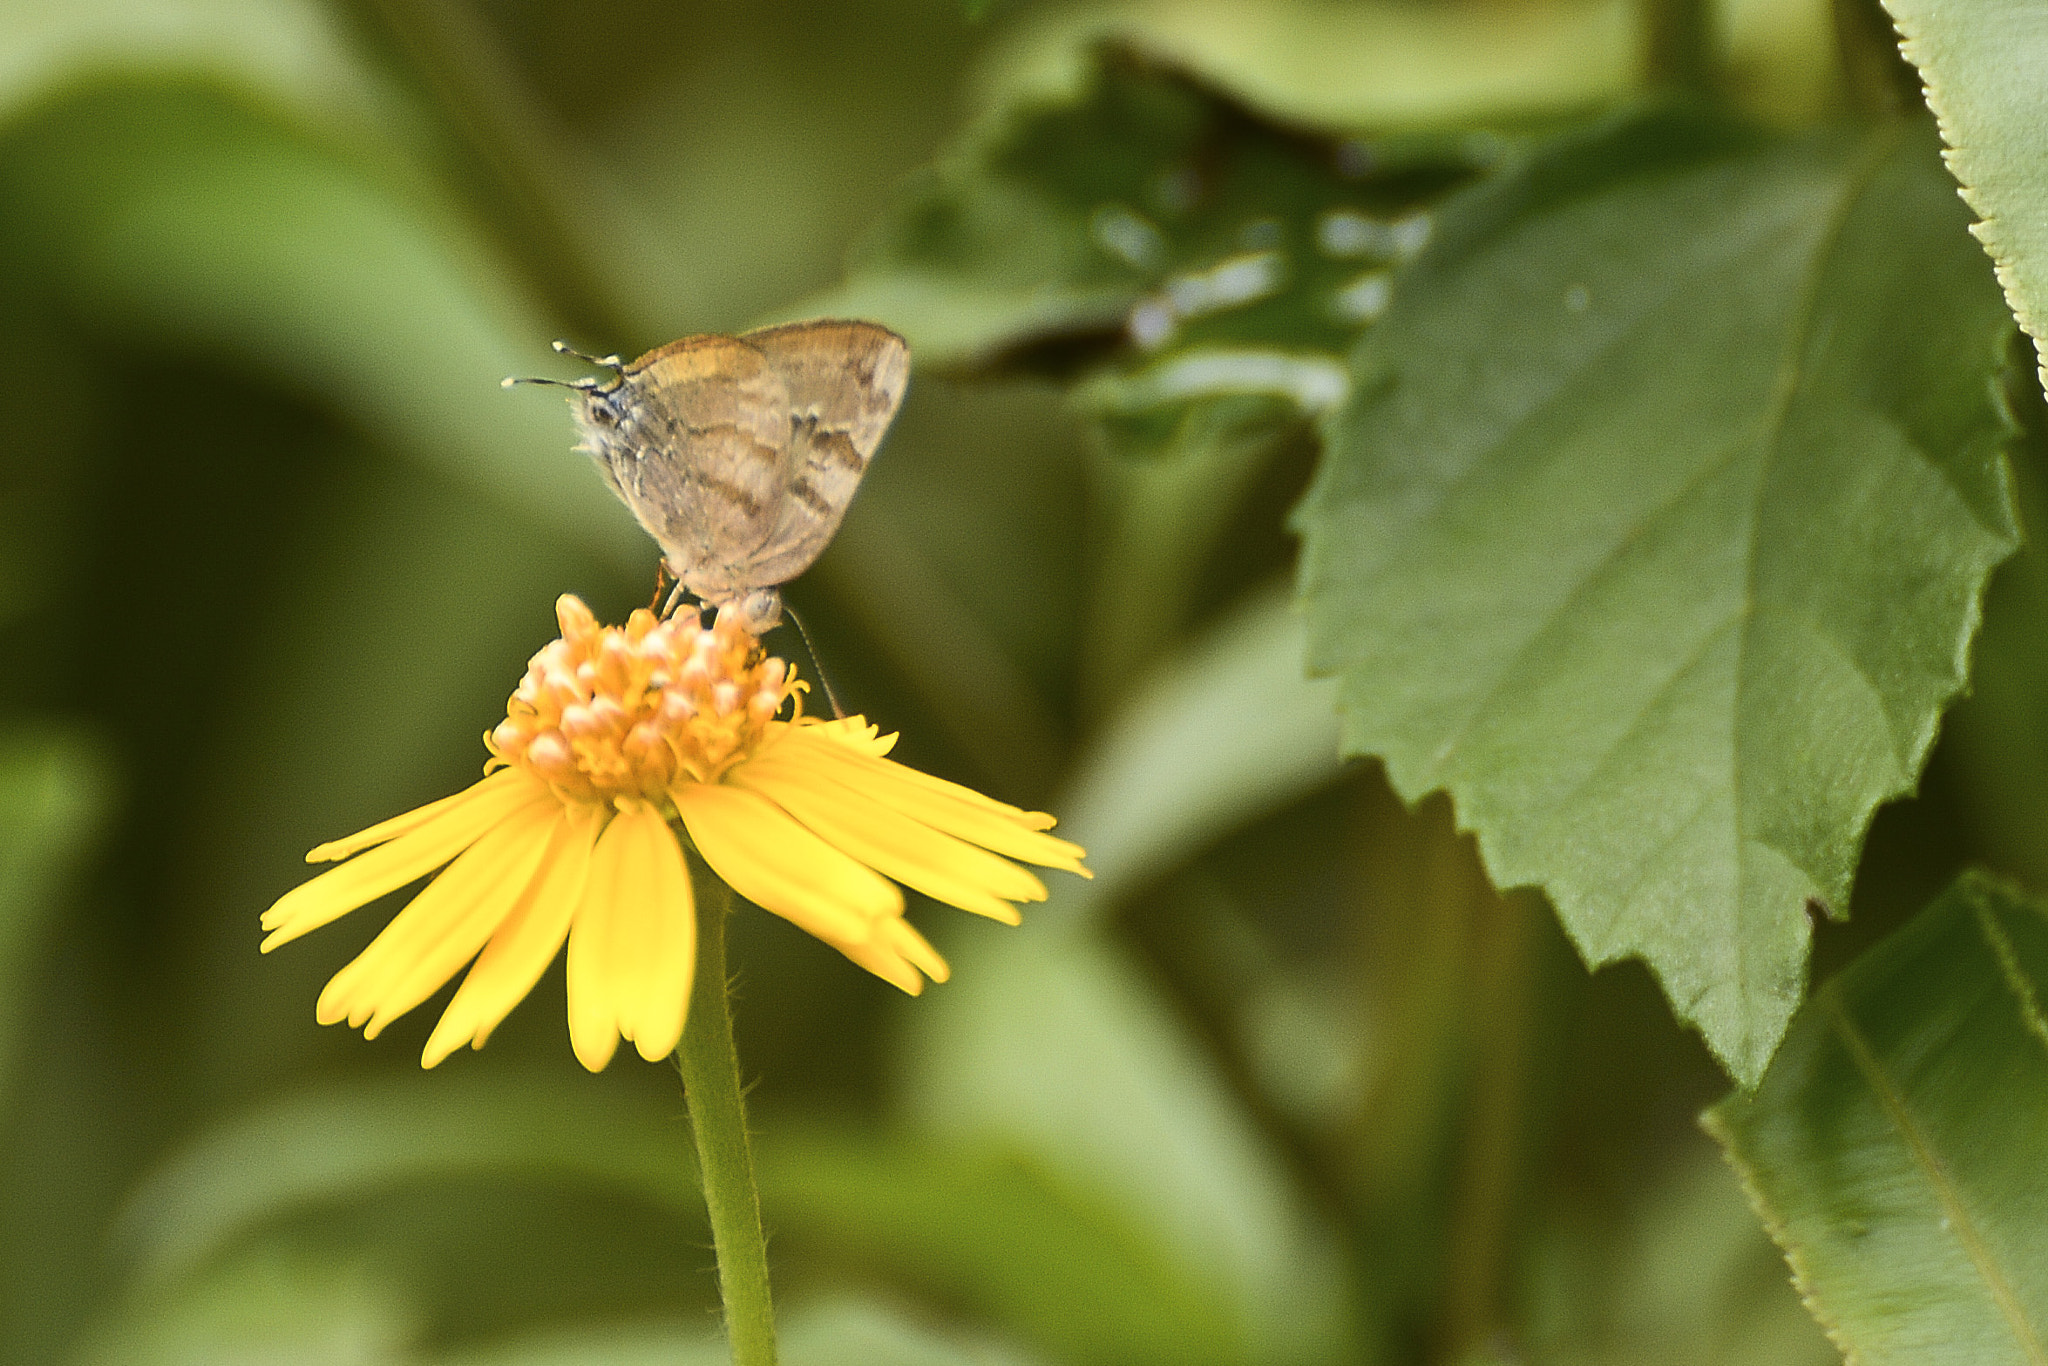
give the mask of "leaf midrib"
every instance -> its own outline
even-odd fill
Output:
[[[2006,1280],[1935,1151],[1844,1005],[1836,982],[1831,982],[1818,993],[1831,1025],[1925,1178],[1945,1216],[1947,1225],[1977,1270],[2014,1339],[2034,1366],[2048,1366],[2048,1350],[2036,1336],[2015,1291]]]

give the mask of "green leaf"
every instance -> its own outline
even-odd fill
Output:
[[[1916,918],[1815,992],[1754,1095],[1734,1094],[1706,1114],[1705,1124],[1727,1148],[1814,1312],[1849,1359],[1868,1366],[1935,1361],[2038,1366],[2048,1355],[2048,1116],[2048,915],[2040,903],[1985,875],[1970,873]]]
[[[2048,130],[2048,0],[1884,0],[1905,39],[1903,50],[1923,76],[1927,97],[1949,149],[1945,159],[1981,221],[1972,228],[1993,259],[2013,314],[2042,350],[2041,383],[2048,388]]]
[[[1560,143],[1445,212],[1438,237],[1353,358],[1354,397],[1325,421],[1326,460],[1297,515],[1313,671],[1340,674],[1346,752],[1380,754],[1405,798],[1447,788],[1498,885],[1542,887],[1589,965],[1640,955],[1732,1074],[1747,1085],[1761,1074],[1803,990],[1810,898],[1843,909],[1863,834],[1876,804],[1913,788],[1943,705],[1960,689],[1985,577],[2016,541],[2001,450],[2011,425],[1995,387],[2010,326],[1927,140],[1910,126],[1779,141],[1687,115],[1627,118]]]
[[[77,1366],[194,1366],[230,1362],[238,1366],[408,1366],[417,1359],[408,1348],[420,1331],[419,1316],[401,1284],[336,1258],[312,1256],[279,1246],[262,1246],[207,1273],[175,1285],[153,1287],[132,1296],[92,1330],[73,1358]]]
[[[802,1303],[778,1315],[778,1358],[788,1366],[1029,1366],[1036,1361],[998,1343],[940,1328],[903,1307],[851,1296],[833,1296],[822,1300]],[[695,1328],[623,1325],[550,1332],[484,1348],[430,1357],[430,1366],[728,1366],[732,1356],[722,1339]]]
[[[1300,676],[1305,648],[1300,618],[1277,586],[1250,596],[1242,605],[1153,671],[1081,755],[1060,805],[1061,832],[1087,847],[1093,881],[1055,880],[1055,899],[1032,919],[1091,919],[1152,879],[1170,872],[1218,839],[1333,782],[1340,771],[1331,685]]]
[[[1025,94],[973,129],[907,188],[855,257],[844,285],[791,311],[793,316],[825,312],[877,317],[904,332],[925,364],[983,363],[1021,349],[1085,342],[1084,360],[1108,345],[1117,385],[1097,385],[1088,406],[1127,413],[1205,394],[1277,394],[1310,409],[1326,405],[1343,386],[1339,358],[1361,326],[1385,306],[1387,275],[1428,237],[1418,209],[1501,154],[1507,144],[1494,135],[1355,137],[1283,125],[1190,77],[1121,49],[1107,47],[1068,87]]]
[[[682,1214],[702,1208],[687,1136],[673,1126],[673,1109],[621,1103],[583,1087],[526,1079],[411,1076],[402,1081],[328,1088],[268,1102],[216,1125],[160,1165],[133,1196],[122,1219],[122,1238],[145,1279],[164,1279],[193,1268],[236,1239],[297,1209],[374,1196],[411,1183],[462,1177],[547,1177],[607,1186]]]
[[[884,1272],[1036,1342],[1058,1361],[1119,1366],[1236,1361],[1232,1314],[1203,1279],[1189,1275],[1171,1248],[1151,1240],[1116,1203],[997,1145],[880,1138],[820,1129],[778,1129],[765,1133],[758,1156],[766,1217],[781,1241],[815,1257],[822,1251],[863,1279]]]
[[[86,86],[7,130],[0,142],[0,193],[13,208],[0,229],[0,259],[8,286],[45,296],[92,335],[220,354],[322,398],[405,453],[608,551],[639,573],[650,561],[647,542],[579,456],[558,398],[539,391],[505,393],[498,381],[543,365],[548,327],[513,286],[503,261],[449,203],[336,144],[253,104],[193,83],[162,79]]]
[[[949,943],[955,978],[917,1005],[904,1051],[909,1121],[941,1142],[987,1144],[1018,1154],[1074,1190],[1102,1192],[1177,1279],[1204,1287],[1229,1325],[1209,1359],[1296,1364],[1353,1359],[1354,1316],[1346,1299],[1343,1255],[1183,1021],[1103,929],[1109,907],[1229,833],[1329,783],[1338,773],[1328,687],[1301,678],[1299,620],[1277,593],[1258,595],[1147,681],[1083,757],[1065,802],[1061,830],[1089,847],[1094,882],[1054,879],[1052,900],[1031,912],[1024,932],[964,936]]]
[[[346,27],[329,7],[307,0],[77,0],[56,6],[36,0],[0,0],[0,116],[31,105],[72,83],[118,69],[147,66],[160,71],[185,70],[250,89],[268,100],[287,104],[330,126],[400,121],[393,93],[355,50]]]

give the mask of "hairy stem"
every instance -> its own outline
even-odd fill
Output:
[[[709,875],[696,877],[699,921],[697,978],[688,1024],[675,1059],[683,1080],[715,1250],[727,1332],[734,1366],[775,1366],[775,1332],[764,1236],[737,1057],[733,1039],[724,946],[726,923],[732,904],[731,894],[719,880]]]

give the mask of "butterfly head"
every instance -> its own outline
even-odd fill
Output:
[[[731,611],[746,631],[758,639],[782,623],[783,609],[779,588],[764,587],[747,590],[729,599],[712,603],[721,613]]]

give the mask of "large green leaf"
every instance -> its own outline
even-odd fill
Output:
[[[1755,1094],[1735,1094],[1709,1112],[1705,1123],[1728,1149],[1813,1309],[1840,1348],[1863,1366],[1933,1362],[2035,1366],[2048,1357],[2048,1014],[2048,915],[2039,903],[1986,876],[1971,873],[1916,918],[1814,993]]]
[[[2013,313],[2038,345],[2048,350],[2048,0],[1884,0],[1905,38],[1903,50],[1919,70],[1948,148],[1947,162],[1982,221],[1972,228],[1994,260]],[[2042,382],[2048,387],[2048,357],[2043,357]]]
[[[1541,886],[1589,964],[1640,955],[1738,1080],[1759,1076],[1802,993],[1810,900],[1841,910],[1872,808],[1913,786],[1943,706],[1961,686],[1985,575],[2015,544],[2002,449],[2011,425],[1994,387],[2010,326],[1929,141],[1913,126],[1777,141],[1687,115],[1631,117],[1559,143],[1445,213],[1437,239],[1353,358],[1354,397],[1325,421],[1326,461],[1298,514],[1313,670],[1340,674],[1347,751],[1381,754],[1404,797],[1448,788],[1499,886]]]

